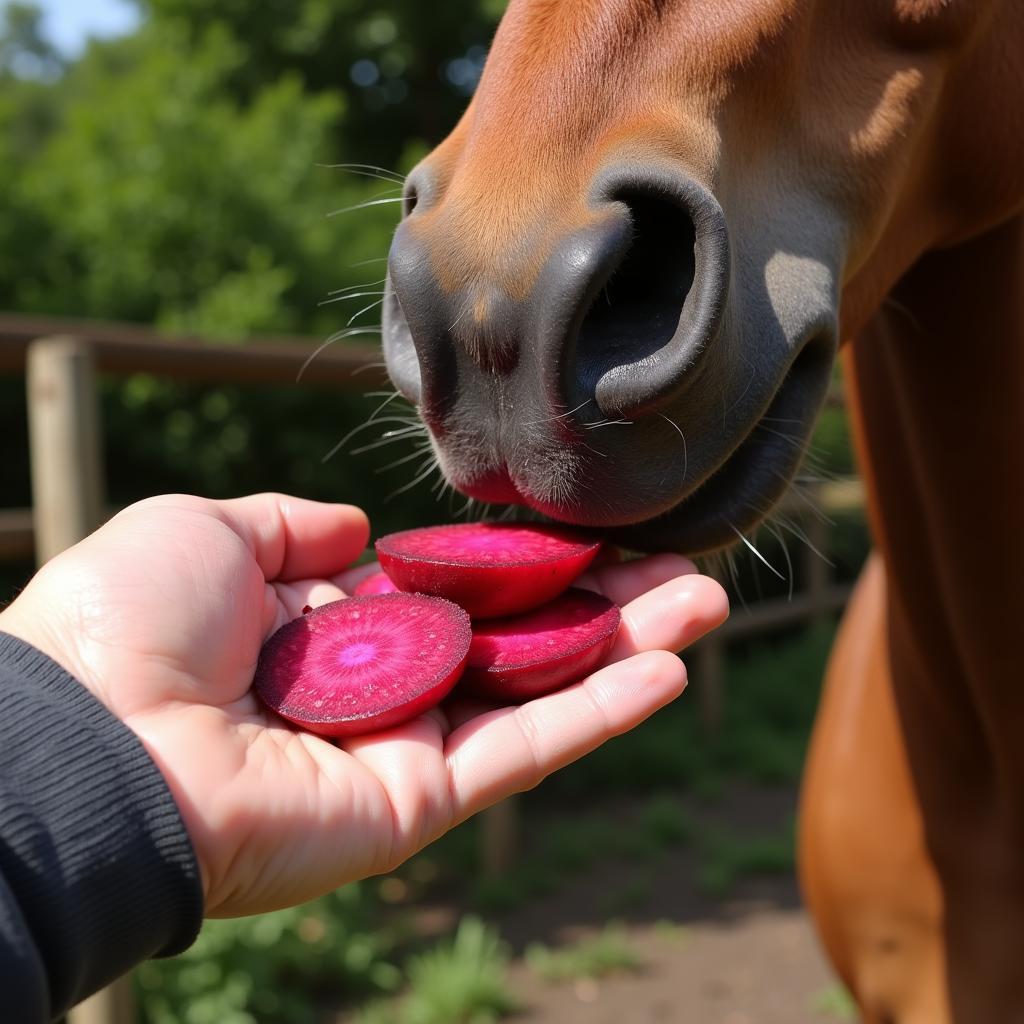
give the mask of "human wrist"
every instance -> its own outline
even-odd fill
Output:
[[[55,662],[89,691],[111,711],[109,702],[105,700],[101,688],[87,670],[74,642],[69,640],[70,630],[61,626],[59,613],[54,609],[47,609],[34,593],[31,584],[16,600],[0,611],[0,633],[7,633],[32,646]]]

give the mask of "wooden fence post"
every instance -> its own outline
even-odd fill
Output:
[[[702,727],[709,736],[717,733],[721,723],[724,683],[725,657],[725,645],[722,639],[715,634],[711,634],[700,642],[695,651],[696,675],[696,685],[700,716]]]
[[[489,878],[499,877],[512,867],[518,856],[520,839],[520,805],[516,796],[510,796],[481,813],[481,861],[484,875]]]
[[[30,345],[27,358],[27,386],[36,560],[40,565],[91,533],[102,521],[103,499],[100,424],[92,354],[88,345],[69,337],[42,338]]]
[[[102,523],[104,504],[101,427],[93,355],[89,345],[68,336],[38,339],[29,346],[26,369],[36,560],[39,566],[89,534]],[[68,1024],[134,1024],[137,1018],[131,979],[122,978],[74,1008],[68,1016]]]

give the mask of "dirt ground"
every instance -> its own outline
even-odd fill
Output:
[[[647,863],[605,863],[583,873],[550,895],[492,919],[516,954],[509,973],[510,987],[523,1008],[512,1020],[537,1024],[814,1024],[836,1024],[845,1018],[827,1006],[835,983],[800,900],[796,879],[789,873],[749,877],[738,882],[728,898],[719,901],[703,894],[697,882],[698,866],[693,847],[676,848]],[[533,941],[555,948],[599,933],[611,917],[622,922],[625,940],[639,962],[638,968],[601,978],[546,982],[527,966],[521,953]],[[785,789],[734,788],[703,815],[706,822],[756,834],[771,831],[793,818],[796,794]],[[437,906],[439,915],[453,921],[462,908]]]
[[[510,971],[510,985],[524,1009],[517,1019],[535,1024],[784,1024],[821,1024],[839,1020],[820,1005],[833,980],[803,910],[791,904],[790,893],[757,892],[754,884],[744,897],[724,903],[714,917],[684,921],[683,928],[670,930],[654,924],[627,924],[626,939],[641,963],[636,972],[620,973],[599,980],[579,979],[551,984],[543,982],[518,959]],[[586,928],[566,931],[565,939],[572,940],[588,933]]]

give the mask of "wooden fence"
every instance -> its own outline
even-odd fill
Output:
[[[33,508],[0,508],[0,560],[35,560],[40,564],[94,530],[113,511],[106,507],[96,377],[99,372],[118,374],[145,373],[188,380],[295,385],[301,371],[302,385],[361,392],[379,387],[386,380],[378,348],[348,344],[317,346],[304,339],[266,339],[240,346],[193,338],[169,338],[133,325],[0,315],[0,374],[25,373],[27,383]],[[720,721],[726,645],[736,640],[827,615],[845,605],[850,588],[832,582],[828,564],[807,545],[803,546],[805,589],[790,599],[774,599],[735,611],[727,624],[697,645],[688,659],[705,729],[715,731]],[[515,801],[505,801],[483,814],[482,861],[488,874],[501,874],[516,854],[519,830]],[[136,1019],[129,984],[123,980],[79,1006],[71,1015],[71,1024],[130,1024]],[[860,482],[853,478],[818,484],[812,501],[827,514],[857,512],[864,506]],[[827,521],[806,514],[808,505],[790,502],[788,514],[803,518],[810,543],[823,552],[828,546]],[[841,405],[841,395],[833,394],[829,402]]]

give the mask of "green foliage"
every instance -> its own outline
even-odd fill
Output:
[[[658,795],[642,803],[634,822],[626,824],[603,813],[575,814],[563,820],[547,820],[538,828],[531,849],[519,857],[511,868],[494,878],[474,878],[470,886],[470,896],[475,906],[490,913],[507,912],[528,901],[551,894],[580,873],[598,863],[610,860],[633,862],[651,860],[668,848],[689,841],[693,830],[689,817],[679,801],[664,795]],[[643,881],[634,881],[609,896],[605,910],[621,913],[646,901],[650,891]],[[466,875],[476,870],[475,863],[459,873]]]
[[[23,312],[133,320],[216,338],[240,339],[254,332],[334,333],[377,297],[384,257],[399,208],[391,201],[329,218],[328,214],[375,198],[396,199],[396,185],[324,164],[379,162],[403,172],[453,125],[468,95],[447,76],[447,65],[487,42],[502,5],[472,0],[436,8],[409,0],[238,0],[212,5],[202,0],[152,0],[136,33],[121,39],[94,44],[65,66],[40,34],[38,12],[28,4],[9,4],[0,36],[0,297],[0,308]],[[373,469],[410,452],[410,439],[359,459],[342,452],[324,465],[322,457],[382,400],[310,391],[284,379],[277,388],[210,387],[138,377],[103,383],[108,494],[116,505],[168,489],[222,496],[270,488],[365,505],[379,530],[453,518],[453,508],[432,498],[429,479],[396,504],[384,500],[415,475],[416,462],[376,475]],[[6,439],[4,505],[28,505],[30,498],[23,439],[25,411],[20,385],[12,382],[12,400],[0,403],[0,432]],[[382,78],[378,85],[360,86],[348,72],[362,59],[373,61]],[[355,318],[359,341],[376,342],[374,308]],[[322,305],[331,291],[358,285],[366,295]],[[5,575],[2,600],[24,575],[20,568]],[[359,436],[372,441],[384,428]]]
[[[812,1000],[812,1009],[819,1014],[837,1019],[841,1021],[856,1021],[858,1014],[858,1010],[856,1002],[842,985],[834,984],[816,994]]]
[[[814,451],[818,459],[828,468],[829,472],[840,475],[849,475],[856,472],[851,440],[845,411],[838,408],[826,408],[819,418],[812,441]]]
[[[505,4],[504,0],[464,0],[458,3],[430,4],[415,0],[225,0],[214,5],[205,0],[146,0],[144,5],[157,25],[181,25],[192,39],[198,39],[215,23],[246,44],[247,61],[235,69],[228,86],[235,95],[245,99],[282,74],[300,73],[309,90],[342,89],[351,113],[344,135],[353,160],[393,166],[408,140],[417,139],[433,146],[454,125],[477,78],[482,58]]]
[[[411,958],[406,967],[408,990],[399,1002],[372,1004],[359,1015],[356,1024],[490,1024],[513,1012],[518,1007],[508,988],[505,976],[508,954],[496,931],[475,917],[467,916],[462,919],[454,938]]]
[[[599,933],[573,944],[554,949],[539,943],[529,945],[525,952],[526,961],[530,968],[546,981],[555,982],[580,978],[601,978],[617,972],[634,971],[640,967],[641,959],[630,945],[625,931],[619,923],[610,923]]]
[[[36,5],[18,0],[9,0],[0,11],[0,79],[14,79],[24,77],[47,78],[59,74],[63,67],[62,59],[44,34],[43,29],[42,13]]]
[[[361,886],[352,885],[304,906],[255,917],[207,922],[194,946],[177,958],[144,962],[135,974],[145,1024],[260,1024],[271,1019],[279,1024],[311,1024],[315,1021],[314,1002],[317,990],[357,992],[392,991],[402,977],[387,958],[395,943],[395,936],[372,921],[372,905]]]
[[[624,880],[609,889],[602,895],[599,904],[602,915],[608,917],[622,916],[637,912],[650,904],[655,894],[655,887],[651,879],[642,874]]]
[[[95,49],[65,76],[61,124],[16,183],[16,202],[49,226],[45,244],[15,282],[9,302],[22,309],[141,321],[218,336],[243,336],[253,331],[292,330],[313,320],[310,314],[332,283],[329,268],[338,249],[338,230],[324,216],[333,206],[359,200],[368,190],[363,184],[341,186],[338,174],[315,168],[316,161],[331,158],[330,134],[339,127],[343,106],[337,93],[304,94],[301,80],[293,76],[268,83],[243,108],[225,90],[226,79],[245,58],[244,47],[215,25],[192,47],[175,26],[149,27],[133,38]]]
[[[729,895],[737,881],[752,876],[792,872],[795,861],[794,825],[790,822],[781,834],[752,836],[736,834],[722,828],[709,829],[700,836],[699,843],[700,860],[698,872],[698,884],[703,894],[720,899]]]
[[[547,780],[536,799],[545,803],[596,793],[648,792],[681,786],[697,797],[716,799],[726,779],[744,779],[762,782],[795,782],[799,777],[834,628],[830,625],[748,645],[729,654],[724,689],[723,721],[716,735],[709,735],[700,722],[695,690],[702,684],[697,661],[690,662],[691,688],[681,699],[656,714],[639,729],[621,736]]]
[[[666,845],[675,845],[687,842],[693,836],[693,823],[678,799],[666,794],[655,797],[648,801],[641,813],[641,824],[643,829],[654,841]]]

